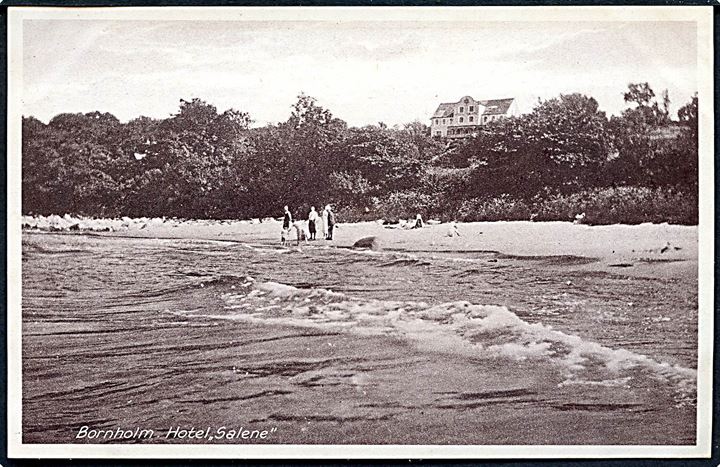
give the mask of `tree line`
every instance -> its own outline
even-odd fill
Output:
[[[287,121],[253,129],[250,114],[232,109],[223,112],[199,99],[181,100],[178,112],[166,119],[137,118],[124,124],[110,113],[66,113],[55,116],[46,124],[31,116],[22,120],[22,206],[24,214],[73,214],[102,217],[252,218],[278,215],[284,205],[290,205],[296,215],[306,213],[311,205],[334,204],[341,220],[411,217],[417,214],[445,219],[472,220],[523,219],[566,219],[604,196],[609,204],[595,209],[617,211],[613,203],[635,203],[640,215],[619,214],[607,222],[663,221],[697,223],[698,160],[697,97],[682,107],[674,119],[669,112],[669,97],[666,92],[658,98],[647,83],[629,85],[624,97],[629,107],[619,116],[606,117],[592,97],[579,94],[562,95],[538,103],[530,113],[489,123],[474,136],[457,141],[432,138],[428,126],[418,121],[391,128],[384,124],[350,127],[309,96],[300,94]],[[646,204],[659,196],[667,198],[675,213],[663,213],[664,206]]]

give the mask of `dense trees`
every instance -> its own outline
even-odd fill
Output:
[[[469,180],[468,190],[478,196],[495,196],[504,194],[529,198],[547,190],[573,191],[593,183],[601,167],[607,160],[610,150],[606,115],[598,110],[598,104],[594,99],[578,94],[560,96],[541,103],[531,113],[512,119],[502,120],[489,126],[487,130],[462,148],[467,160],[475,169]]]
[[[668,93],[661,93],[660,103],[647,83],[631,84],[625,97],[630,107],[620,116],[608,119],[592,97],[572,93],[538,103],[532,113],[490,123],[476,137],[450,143],[430,137],[429,128],[419,121],[391,128],[381,124],[352,129],[309,96],[300,94],[287,121],[254,129],[249,114],[233,109],[222,112],[200,99],[181,100],[178,113],[162,121],[143,117],[122,123],[108,113],[58,114],[47,125],[32,117],[23,117],[23,212],[45,214],[66,212],[97,216],[160,216],[232,218],[277,215],[285,203],[295,208],[296,214],[332,201],[347,218],[411,216],[418,212],[450,218],[490,209],[499,217],[522,218],[548,214],[537,204],[546,200],[575,199],[588,189],[605,190],[623,186],[673,190],[697,198],[697,97],[679,110],[677,120],[670,119]]]

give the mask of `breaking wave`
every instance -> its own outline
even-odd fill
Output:
[[[259,282],[250,277],[225,277],[208,283],[218,286],[222,304],[221,309],[210,312],[206,310],[174,311],[176,315],[315,328],[332,332],[340,331],[363,335],[383,335],[406,340],[425,350],[463,355],[474,358],[505,358],[517,360],[546,362],[558,367],[564,376],[566,385],[579,384],[610,386],[628,384],[632,378],[650,378],[671,384],[682,395],[680,399],[685,402],[695,402],[696,370],[655,360],[644,355],[622,349],[613,349],[555,329],[541,323],[527,323],[505,306],[481,305],[463,301],[450,302],[433,305],[423,302],[379,300],[362,300],[321,288],[302,289],[276,282]]]

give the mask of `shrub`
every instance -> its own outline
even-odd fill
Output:
[[[421,214],[426,219],[438,211],[434,199],[431,195],[417,191],[397,191],[391,193],[386,197],[377,201],[375,211],[377,214],[374,218],[382,218],[393,222],[402,219],[414,218],[417,214]]]
[[[555,195],[545,200],[537,199],[534,205],[535,220],[552,220],[569,221],[574,220],[577,214],[585,213],[584,222],[590,224],[612,224],[616,223],[633,224],[648,222],[660,223],[664,222],[680,224],[698,224],[698,198],[697,193],[682,192],[668,188],[626,187],[616,187],[614,188],[595,189],[564,195]]]
[[[509,195],[505,194],[498,197],[486,200],[476,198],[465,201],[459,206],[457,220],[468,222],[477,221],[496,221],[503,220],[507,221],[518,220],[529,220],[531,215],[531,210],[527,203],[521,200],[513,199]]]

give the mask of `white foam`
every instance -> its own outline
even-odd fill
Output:
[[[504,306],[478,305],[463,301],[450,302],[432,306],[425,303],[375,300],[360,300],[322,289],[301,289],[275,282],[253,283],[251,290],[223,294],[222,298],[227,305],[226,314],[203,315],[214,318],[251,321],[350,332],[362,335],[389,335],[405,339],[426,350],[462,354],[483,358],[503,358],[544,361],[559,366],[569,381],[585,381],[590,384],[612,381],[640,371],[653,377],[670,382],[688,392],[693,392],[697,375],[695,370],[656,361],[646,356],[623,349],[614,349],[584,339],[579,336],[567,334],[540,323],[528,323]]]

